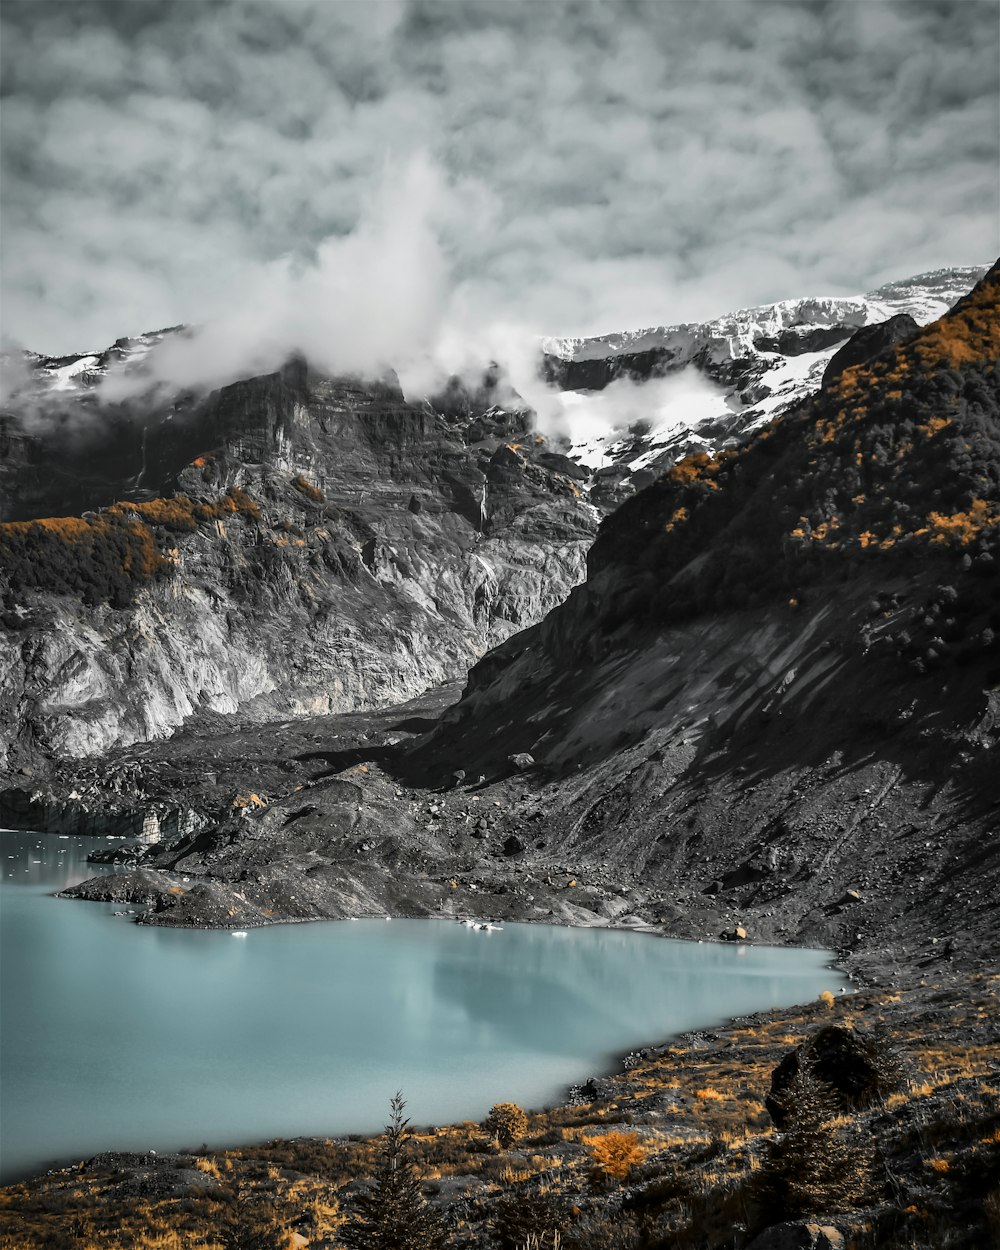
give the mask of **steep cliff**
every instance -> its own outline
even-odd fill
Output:
[[[82,516],[44,519],[37,510],[65,499],[60,475],[24,474],[20,493],[7,496],[31,518],[0,526],[3,629],[0,633],[0,766],[29,766],[44,757],[94,755],[116,745],[161,737],[198,714],[240,712],[247,722],[295,714],[345,711],[394,703],[461,675],[485,650],[546,614],[581,576],[598,517],[571,477],[541,462],[546,447],[528,432],[530,413],[494,409],[458,418],[406,403],[395,384],[368,385],[318,377],[298,363],[278,374],[234,384],[200,402],[174,402],[119,438],[115,426],[89,430],[65,452]],[[25,443],[30,451],[53,444],[51,433]]]

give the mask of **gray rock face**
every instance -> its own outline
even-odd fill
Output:
[[[828,386],[848,368],[868,361],[880,352],[913,335],[920,328],[914,318],[908,314],[897,314],[884,322],[860,329],[832,356],[823,376],[823,385]]]
[[[569,477],[540,463],[528,413],[493,410],[474,422],[406,404],[397,389],[313,376],[302,366],[225,388],[194,410],[151,422],[142,443],[142,464],[121,462],[116,479],[93,485],[89,507],[126,496],[149,506],[145,514],[129,513],[170,567],[158,579],[136,583],[130,602],[116,608],[85,593],[61,593],[58,569],[47,584],[26,585],[11,560],[0,577],[5,627],[0,634],[0,769],[44,756],[77,757],[163,736],[194,717],[239,712],[250,721],[393,704],[462,675],[486,650],[541,618],[580,580],[598,516]],[[210,514],[236,489],[249,507],[183,525],[150,498],[183,496]],[[48,498],[28,473],[28,493],[8,506],[37,516],[59,511],[59,481]],[[81,478],[102,453],[89,443],[81,453]],[[129,490],[134,468],[145,487]]]

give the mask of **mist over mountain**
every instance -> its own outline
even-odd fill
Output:
[[[391,373],[381,383],[330,377],[298,356],[279,371],[209,392],[164,389],[157,354],[187,340],[183,327],[123,339],[99,353],[52,359],[24,353],[0,419],[5,672],[7,768],[159,737],[210,712],[248,717],[352,711],[410,698],[436,682],[459,680],[483,651],[542,618],[581,578],[599,518],[687,452],[730,448],[818,386],[830,357],[861,328],[903,309],[925,321],[965,292],[982,270],[962,269],[921,276],[860,299],[791,301],[695,325],[632,333],[594,343],[545,343],[536,357],[537,389],[566,422],[551,432],[496,369],[476,389],[456,380],[435,397],[408,403]],[[108,402],[106,387],[124,379],[131,398]],[[620,393],[626,386],[642,420],[633,421]]]

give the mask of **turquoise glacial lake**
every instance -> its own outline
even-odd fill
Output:
[[[622,931],[514,924],[486,933],[438,920],[372,920],[280,925],[235,937],[227,932],[183,932],[136,926],[109,905],[52,898],[52,892],[96,874],[85,854],[109,841],[0,831],[0,1104],[2,1179],[8,1180],[109,1149],[156,1150],[232,1145],[282,1136],[332,1136],[380,1129],[392,1093],[402,1089],[413,1124],[482,1118],[494,1102],[510,1099],[531,1108],[559,1099],[568,1084],[608,1070],[629,1049],[747,1012],[803,1002],[844,983],[828,952],[682,942]]]

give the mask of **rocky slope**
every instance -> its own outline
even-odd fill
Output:
[[[544,622],[492,652],[472,673],[467,693],[423,752],[442,777],[460,742],[468,769],[501,776],[516,753],[529,753],[551,786],[549,824],[562,854],[587,861],[620,857],[649,881],[694,888],[767,937],[791,931],[869,948],[941,939],[941,949],[976,959],[989,941],[1000,881],[998,734],[1000,501],[1000,267],[940,321],[831,379],[830,385],[736,451],[684,460],[605,521],[588,559],[588,581]]]

